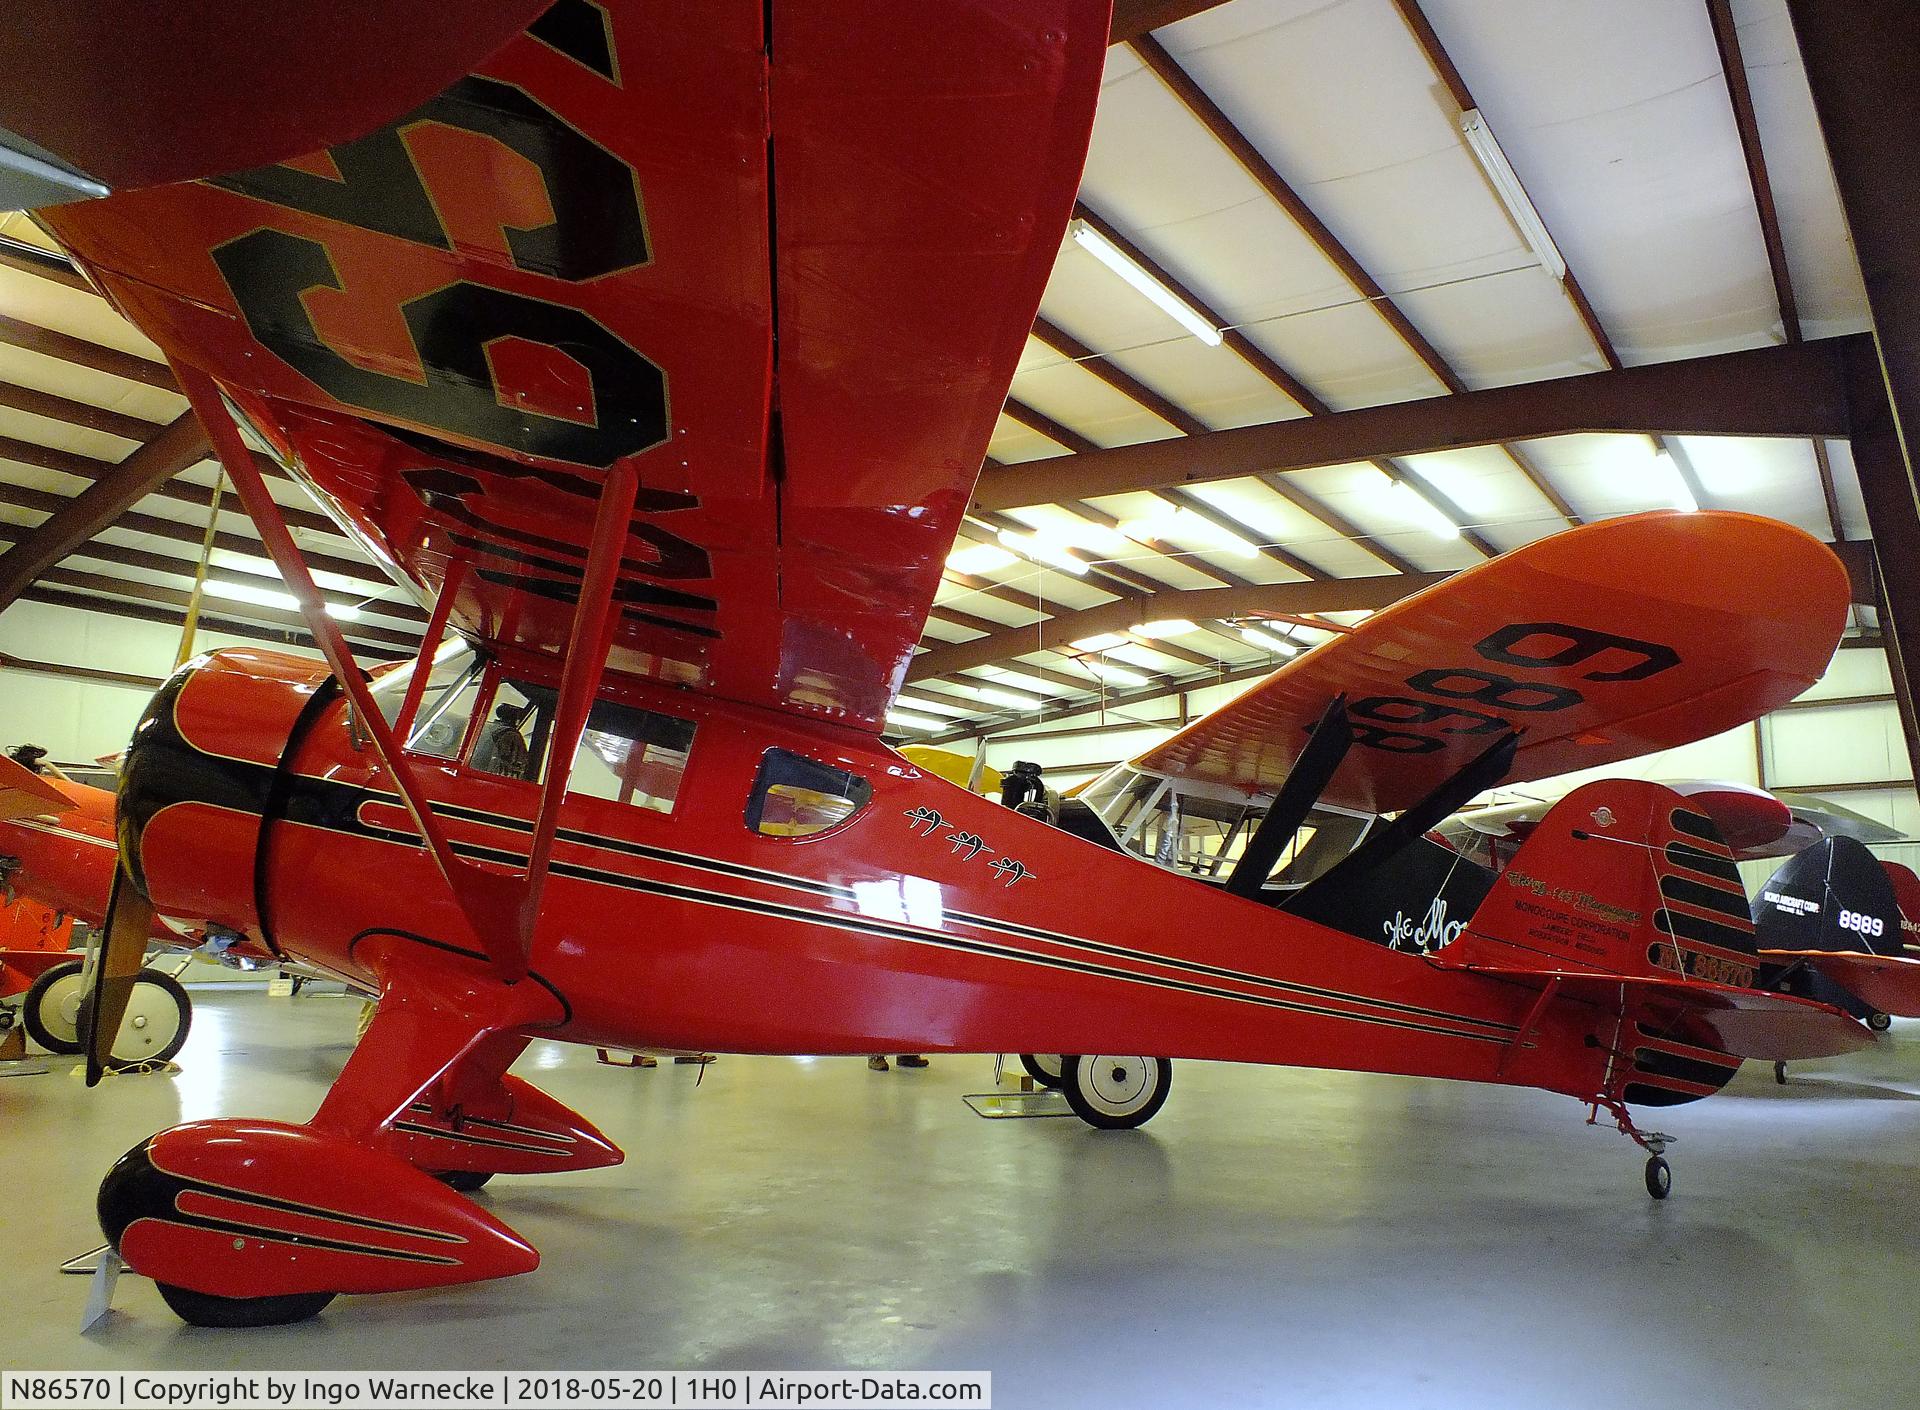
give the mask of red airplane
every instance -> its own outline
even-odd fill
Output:
[[[1316,920],[1473,792],[1711,734],[1785,701],[1822,672],[1850,595],[1837,559],[1797,531],[1742,515],[1655,515],[1585,528],[1489,564],[1383,613],[1168,747],[1274,799],[1225,888],[1197,884],[982,799],[909,763],[880,740],[1068,219],[1090,128],[1109,19],[1102,0],[660,4],[559,0],[436,96],[320,150],[254,153],[269,166],[144,185],[40,214],[110,299],[165,350],[331,666],[255,651],[225,651],[182,668],[151,701],[128,749],[92,1048],[99,1049],[154,914],[218,926],[382,993],[377,1018],[310,1122],[198,1121],[143,1140],[105,1178],[98,1203],[107,1237],[189,1322],[243,1326],[309,1317],[337,1294],[423,1288],[530,1271],[536,1251],[448,1183],[610,1165],[621,1153],[586,1121],[506,1070],[534,1036],[599,1046],[774,1053],[1069,1051],[1062,1080],[1097,1117],[1129,1125],[1164,1099],[1174,1056],[1309,1065],[1537,1086],[1593,1103],[1649,1149],[1648,1187],[1666,1193],[1662,1138],[1633,1125],[1627,1103],[1682,1101],[1718,1090],[1741,1060],[1843,1052],[1872,1038],[1828,1005],[1757,991],[1744,897],[1710,821],[1655,784],[1590,784],[1544,820],[1444,956],[1397,951]],[[263,445],[434,606],[421,661],[368,682],[328,618],[245,441]],[[1398,816],[1279,908],[1261,898],[1265,872],[1318,804]],[[1752,594],[1762,565],[1796,592]]]
[[[70,953],[75,919],[97,928],[104,922],[115,865],[115,797],[112,792],[67,778],[40,775],[0,755],[0,871],[10,899],[6,910],[13,929],[1,957],[5,973],[0,995],[22,994],[21,1018],[30,1037],[47,1050],[64,1055],[82,1052],[80,1012],[86,1000],[87,980],[82,959]],[[192,1003],[175,977],[148,967],[135,976],[125,1013],[106,1062],[117,1069],[167,1061],[177,1054],[189,1034]],[[201,943],[155,921],[150,938],[162,945],[181,946]]]

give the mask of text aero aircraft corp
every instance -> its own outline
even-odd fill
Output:
[[[152,700],[129,746],[119,797],[120,855],[96,1006],[106,1032],[155,913],[235,935],[380,991],[378,1017],[310,1122],[200,1121],[143,1140],[103,1182],[101,1219],[121,1255],[191,1321],[255,1324],[309,1316],[333,1295],[453,1284],[533,1269],[536,1251],[446,1182],[616,1163],[611,1142],[506,1068],[532,1039],[765,1053],[984,1051],[1152,1054],[1151,1060],[1082,1059],[1081,1097],[1122,1120],[1156,1098],[1177,1056],[1312,1065],[1540,1086],[1606,1107],[1635,1135],[1626,1105],[1707,1095],[1746,1057],[1808,1057],[1870,1042],[1862,1026],[1825,1005],[1756,991],[1744,897],[1710,821],[1651,784],[1594,785],[1544,824],[1444,954],[1398,952],[1275,904],[1263,876],[1215,889],[997,807],[911,765],[879,741],[1066,224],[1086,148],[1109,18],[1100,0],[669,4],[560,0],[520,14],[513,37],[424,32],[391,41],[409,76],[446,72],[399,114],[352,93],[307,142],[193,168],[192,130],[152,157],[115,150],[114,193],[40,213],[108,297],[165,350],[333,668],[257,651],[221,652],[181,669]],[[1312,910],[1380,864],[1459,787],[1581,768],[1718,731],[1787,700],[1820,674],[1838,637],[1848,589],[1836,559],[1796,531],[1741,515],[1632,518],[1551,539],[1389,610],[1174,741],[1196,771],[1275,798],[1255,855],[1277,858],[1316,803],[1405,815],[1288,902]],[[259,476],[244,430],[434,606],[423,660],[370,682],[354,667]],[[83,84],[64,129],[13,128],[88,172]],[[192,93],[224,142],[255,89]],[[1762,564],[1795,592],[1749,594]]]

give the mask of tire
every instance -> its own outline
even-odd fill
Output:
[[[136,977],[125,1018],[105,1067],[112,1071],[121,1071],[168,1062],[181,1050],[190,1032],[192,1015],[191,1000],[183,986],[171,976],[152,969],[142,969]],[[90,998],[81,1006],[78,1029],[85,1034],[91,1020]]]
[[[1062,1056],[1058,1054],[1023,1054],[1018,1055],[1022,1068],[1040,1087],[1057,1090],[1062,1084]]]
[[[22,1019],[28,1035],[42,1048],[59,1055],[77,1055],[83,1050],[78,1034],[77,1012],[86,995],[82,960],[72,960],[47,969],[29,986],[22,1004]],[[66,1003],[73,1001],[75,1017],[68,1017]]]
[[[1662,1156],[1650,1156],[1646,1164],[1644,1174],[1645,1182],[1648,1193],[1654,1200],[1664,1200],[1668,1198],[1671,1188],[1671,1172],[1668,1164]]]
[[[434,1177],[456,1191],[464,1193],[472,1193],[486,1185],[495,1172],[461,1170],[431,1171]]]
[[[215,1328],[245,1328],[284,1325],[310,1319],[324,1309],[338,1294],[333,1293],[302,1293],[243,1298],[231,1298],[202,1293],[156,1280],[156,1285],[164,1301],[184,1321],[192,1326]]]
[[[1871,1031],[1883,1033],[1889,1030],[1891,1026],[1891,1016],[1883,1012],[1875,1011],[1867,1016],[1866,1023]]]
[[[1163,1058],[1063,1055],[1061,1088],[1075,1114],[1089,1125],[1104,1130],[1134,1129],[1144,1124],[1164,1105],[1171,1087],[1171,1062]]]

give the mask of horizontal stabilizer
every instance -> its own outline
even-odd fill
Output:
[[[1882,1013],[1902,1017],[1920,1017],[1920,959],[1891,955],[1876,955],[1862,951],[1788,950],[1763,949],[1758,953],[1765,963],[1783,965],[1798,963],[1821,974]]]
[[[60,791],[52,782],[31,771],[10,758],[0,755],[0,821],[11,821],[19,818],[52,816],[72,809],[78,805]]]
[[[1872,1032],[1839,1010],[1811,1000],[1695,980],[1637,976],[1611,976],[1585,971],[1539,968],[1514,968],[1476,963],[1450,964],[1434,959],[1440,967],[1507,980],[1538,989],[1553,988],[1555,998],[1617,1010],[1628,1009],[1689,1027],[1695,1042],[1735,1057],[1774,1061],[1797,1061],[1859,1051],[1877,1042]]]

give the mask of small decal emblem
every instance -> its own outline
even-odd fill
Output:
[[[1608,807],[1602,805],[1594,810],[1591,815],[1592,821],[1598,826],[1603,828],[1612,826],[1616,822],[1616,817]]]

